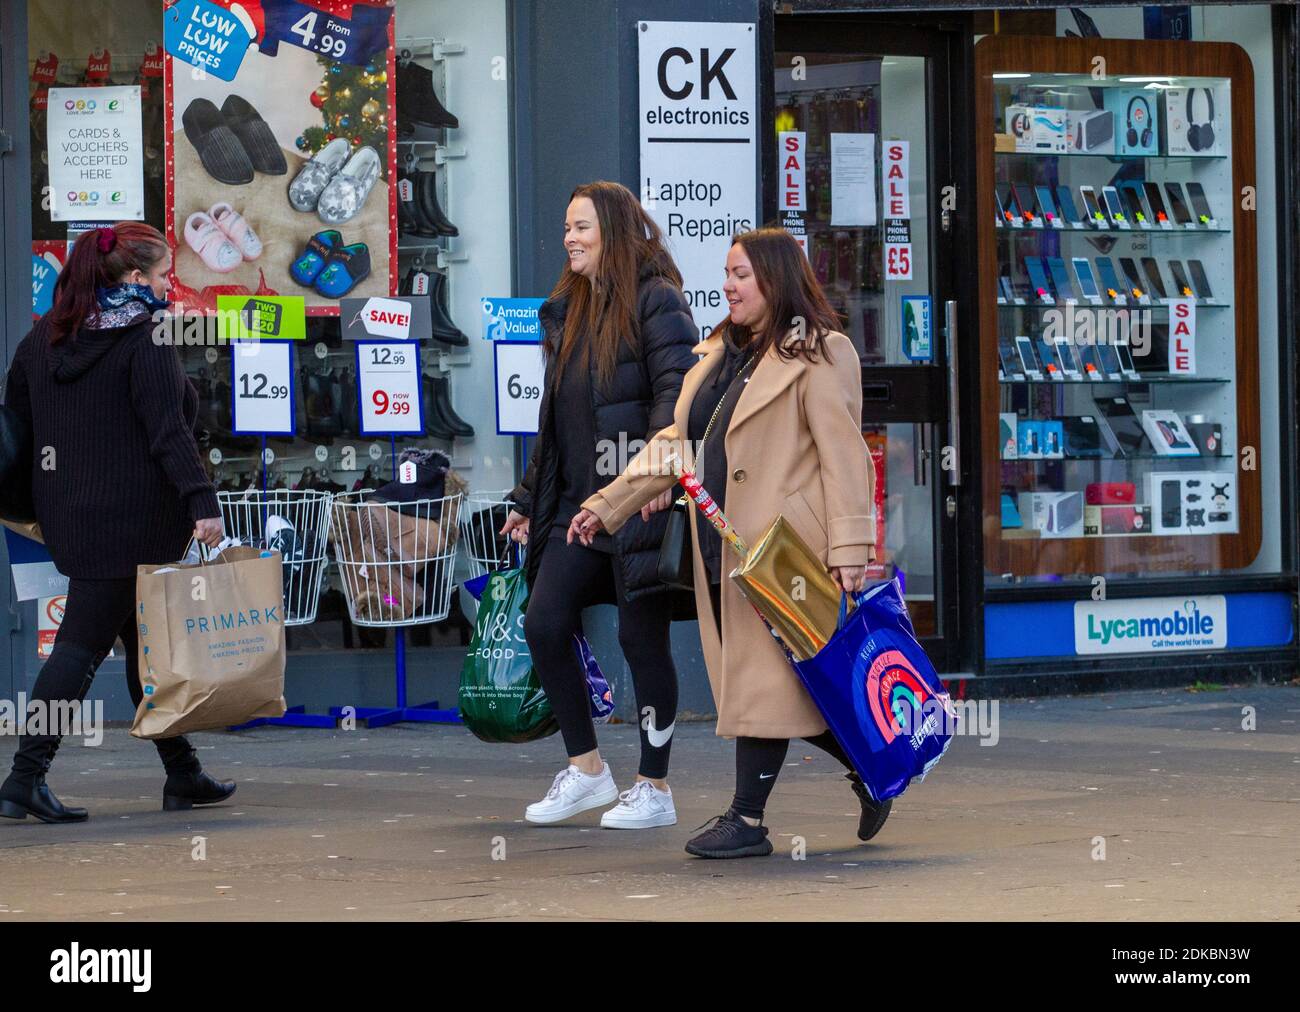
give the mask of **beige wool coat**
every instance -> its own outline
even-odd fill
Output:
[[[865,565],[874,559],[873,467],[861,431],[861,373],[855,348],[844,334],[830,333],[825,341],[828,355],[811,364],[801,357],[783,361],[773,347],[755,367],[740,397],[724,438],[728,471],[724,511],[746,543],[753,544],[780,513],[829,567]],[[731,579],[723,578],[721,589],[722,631],[715,624],[694,517],[690,523],[696,601],[704,656],[718,714],[717,735],[779,738],[806,737],[826,731],[826,724],[776,641]],[[672,425],[660,431],[619,476],[583,503],[612,533],[655,497],[674,486],[676,477],[662,464],[675,446],[693,469],[693,448],[683,437],[694,397],[723,354],[722,336],[710,336],[693,349],[701,358],[684,378]],[[740,560],[726,545],[722,557],[724,574]],[[788,344],[799,339],[793,330],[785,339]]]

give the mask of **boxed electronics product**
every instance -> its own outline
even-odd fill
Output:
[[[1235,533],[1238,529],[1237,485],[1235,472],[1152,472],[1148,477],[1148,501],[1150,505],[1154,534],[1189,535]]]
[[[1101,482],[1089,483],[1085,489],[1086,503],[1092,505],[1133,505],[1136,500],[1136,487],[1133,482]]]
[[[1022,459],[1033,459],[1043,457],[1043,422],[1034,420],[1020,419],[1017,427],[1018,441],[1017,456]]]
[[[1151,534],[1151,514],[1149,506],[1111,505],[1084,505],[1084,536],[1114,535],[1119,534]]]
[[[1157,454],[1163,456],[1200,456],[1199,449],[1176,412],[1165,410],[1142,410],[1142,426]]]
[[[1193,415],[1188,418],[1186,425],[1187,430],[1199,448],[1203,456],[1223,456],[1224,448],[1221,423],[1204,421],[1200,415]]]
[[[1116,143],[1115,154],[1137,154],[1146,155],[1159,153],[1159,137],[1158,114],[1159,91],[1140,88],[1105,88],[1106,107],[1115,116]]]
[[[1042,537],[1079,537],[1083,535],[1084,521],[1083,515],[1084,507],[1083,494],[1078,491],[1064,492],[1025,492],[1019,494],[1019,508],[1023,521],[1027,527],[1038,530]]]
[[[1017,529],[1023,527],[1020,515],[1011,496],[1003,492],[1000,497],[1001,525],[1003,529]]]
[[[1015,412],[1005,412],[999,414],[999,428],[1002,459],[1016,459],[1018,455],[1018,419]]]
[[[1005,123],[1007,131],[1014,137],[1017,151],[1036,152],[1064,153],[1068,150],[1066,125],[1067,111],[1062,108],[1020,105],[1008,105],[1005,111]]]
[[[1063,424],[1060,419],[1042,421],[1043,430],[1042,447],[1044,458],[1061,458],[1065,457],[1064,448],[1064,433]]]
[[[1168,88],[1163,94],[1166,128],[1166,145],[1168,155],[1221,155],[1221,143],[1227,131],[1226,124],[1219,120],[1227,113],[1227,95],[1221,96],[1217,88],[1210,87]]]
[[[1113,154],[1115,149],[1114,113],[1109,110],[1067,110],[1067,136],[1069,149],[1076,153],[1103,154]]]

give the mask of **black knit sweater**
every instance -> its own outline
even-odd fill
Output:
[[[18,345],[8,376],[5,402],[30,423],[33,436],[33,501],[44,540],[60,573],[72,578],[101,579],[134,576],[138,565],[175,561],[183,554],[197,519],[220,516],[219,501],[202,465],[193,431],[198,399],[173,348],[153,341],[153,323],[147,315],[124,327],[86,329],[51,346],[43,321]]]

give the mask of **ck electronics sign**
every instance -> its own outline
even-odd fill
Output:
[[[663,231],[669,248],[683,276],[684,289],[697,325],[705,335],[728,311],[721,289],[727,252],[733,235],[754,228],[758,218],[756,126],[757,104],[754,24],[742,23],[682,22],[639,22],[639,60],[641,201]]]

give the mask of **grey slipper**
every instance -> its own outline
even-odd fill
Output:
[[[369,193],[380,176],[381,163],[379,153],[372,147],[366,146],[359,149],[348,161],[345,167],[330,179],[318,201],[317,212],[320,219],[327,224],[338,225],[350,220],[360,211]]]
[[[296,210],[305,212],[314,210],[329,181],[345,164],[350,148],[349,142],[343,138],[337,138],[327,144],[302,168],[290,185],[288,192],[289,202]]]

